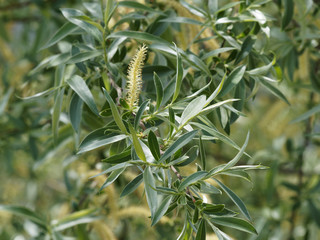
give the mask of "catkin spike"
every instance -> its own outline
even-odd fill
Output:
[[[140,92],[141,92],[142,84],[142,70],[144,63],[145,58],[146,56],[147,48],[148,47],[143,44],[137,51],[135,55],[132,59],[129,65],[128,70],[128,74],[127,93],[126,100],[131,110],[138,105]]]

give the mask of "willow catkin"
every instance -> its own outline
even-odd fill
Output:
[[[128,69],[128,73],[127,92],[126,101],[129,106],[131,110],[138,105],[140,92],[141,92],[142,84],[142,69],[144,64],[145,56],[146,58],[147,47],[143,44],[138,50],[133,58],[130,63]]]

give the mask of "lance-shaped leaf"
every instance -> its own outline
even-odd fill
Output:
[[[4,211],[21,216],[26,218],[33,222],[39,226],[45,229],[47,229],[47,226],[45,220],[41,218],[38,214],[31,210],[27,208],[21,206],[17,206],[0,204],[0,211]]]
[[[75,75],[68,79],[67,82],[69,85],[78,95],[87,105],[91,110],[91,111],[97,115],[99,115],[99,112],[96,106],[93,96],[85,82],[83,78],[77,75]]]
[[[202,218],[200,222],[199,227],[198,227],[196,236],[195,240],[205,240],[206,238],[206,221]]]
[[[243,77],[243,76],[245,72],[246,66],[244,65],[236,68],[232,71],[225,81],[225,83],[220,93],[219,94],[220,97],[222,97],[225,95],[239,83]]]
[[[200,171],[196,172],[192,174],[183,180],[183,181],[180,185],[178,189],[180,191],[184,190],[187,187],[192,184],[193,184],[202,179],[206,176],[208,172],[204,171]]]
[[[107,135],[103,132],[105,132],[105,128],[101,128],[92,132],[84,138],[79,147],[78,154],[93,150],[94,149],[122,140],[128,137],[127,135],[121,134],[113,135],[115,134],[109,135]]]
[[[68,22],[62,26],[47,42],[40,50],[46,49],[47,48],[53,45],[61,40],[67,36],[75,32],[78,28],[78,26],[73,24],[69,22]]]
[[[223,190],[237,206],[240,210],[245,216],[248,220],[251,220],[251,218],[249,213],[245,205],[241,199],[230,189],[221,182],[218,180],[213,178],[219,185]]]
[[[137,189],[142,182],[143,180],[143,175],[142,173],[140,174],[130,182],[126,185],[122,192],[121,191],[120,197],[123,197],[131,193]]]
[[[122,123],[122,119],[114,102],[111,97],[108,93],[104,88],[102,88],[106,98],[110,106],[114,120],[119,128],[123,133],[127,134],[127,131],[125,126],[123,122]]]
[[[134,148],[136,153],[141,160],[145,162],[147,161],[146,157],[141,145],[134,129],[131,125],[132,124],[129,124],[129,128],[132,138]]]
[[[160,159],[160,149],[157,138],[153,131],[151,129],[148,136],[148,142],[150,150],[152,154],[157,161]]]
[[[156,211],[152,219],[152,221],[151,226],[155,225],[167,211],[170,205],[171,201],[173,197],[174,196],[166,196],[168,197],[164,198]]]
[[[139,109],[135,117],[134,122],[134,129],[137,130],[138,130],[138,129],[140,122],[142,116],[149,102],[149,100],[147,100],[143,102],[139,108]]]
[[[194,130],[192,131],[187,133],[183,135],[174,142],[165,152],[161,157],[160,160],[160,162],[162,162],[171,157],[173,154],[184,146],[191,141],[198,131],[199,130]]]
[[[54,231],[61,231],[78,225],[81,224],[89,223],[100,219],[100,218],[96,216],[95,211],[96,213],[97,209],[84,209],[86,210],[81,210],[73,213],[61,219],[57,220],[53,220],[51,224]]]
[[[123,172],[126,168],[126,165],[125,167],[118,169],[112,172],[107,178],[103,185],[101,186],[100,191],[113,183]]]
[[[183,78],[183,69],[182,60],[179,52],[177,46],[175,46],[176,48],[177,58],[176,65],[176,74],[175,89],[173,97],[171,103],[173,103],[177,98],[180,92],[181,85]]]
[[[151,166],[147,166],[144,171],[143,176],[143,178],[145,186],[145,190],[148,204],[151,211],[151,217],[153,220],[156,210],[157,212],[158,206],[158,201],[156,187],[155,180],[151,170]]]
[[[253,234],[257,234],[257,232],[255,228],[248,222],[242,219],[234,217],[213,217],[215,218],[210,218],[210,220],[212,223],[228,227],[236,229]]]
[[[163,97],[164,94],[163,89],[162,83],[158,75],[154,72],[154,76],[153,78],[156,90],[156,95],[157,93],[156,100],[156,110],[158,110],[161,104]]]
[[[244,153],[244,152],[249,140],[250,132],[248,132],[245,142],[236,156],[230,161],[225,165],[224,170],[226,170],[232,167],[239,161],[241,157]]]
[[[206,99],[205,95],[201,95],[190,102],[187,106],[183,112],[181,116],[181,120],[179,128],[183,127],[183,126],[191,120],[201,112],[203,108],[206,104]]]

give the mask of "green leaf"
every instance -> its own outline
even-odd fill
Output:
[[[145,154],[142,148],[138,138],[134,129],[131,124],[129,124],[129,128],[132,138],[134,149],[135,149],[136,153],[141,160],[145,162],[147,161]]]
[[[128,136],[123,134],[111,135],[107,135],[104,133],[106,129],[105,128],[101,128],[101,129],[96,130],[87,135],[80,144],[78,152],[78,154],[90,151],[97,148],[122,140],[128,137]]]
[[[91,24],[79,19],[76,18],[79,17],[85,16],[85,14],[79,10],[67,8],[62,8],[61,11],[64,17],[70,22],[77,26],[78,26],[83,29],[89,34],[93,36],[100,42],[103,40],[102,34],[95,26],[91,25]]]
[[[120,1],[118,4],[119,7],[124,7],[133,8],[139,10],[150,12],[151,12],[162,13],[158,11],[145,5],[146,4],[142,4],[138,2],[132,1]]]
[[[240,230],[240,231],[249,232],[247,233],[257,234],[257,232],[253,226],[248,222],[242,219],[234,217],[213,217],[215,218],[210,218],[210,220],[212,223],[228,227]]]
[[[222,194],[222,193],[219,189],[212,185],[204,181],[202,182],[201,183],[200,187],[200,191],[201,193],[214,194]]]
[[[201,95],[190,102],[187,106],[183,112],[181,116],[181,120],[179,128],[181,129],[186,124],[201,112],[203,108],[206,104],[206,99],[205,95]]]
[[[57,97],[56,97],[53,109],[52,120],[52,128],[54,143],[57,143],[58,136],[58,132],[60,117],[62,106],[64,94],[64,88],[62,88],[58,93]]]
[[[175,45],[176,49],[177,56],[176,59],[176,74],[175,89],[174,94],[172,99],[171,104],[176,100],[178,96],[180,91],[181,85],[183,78],[183,67],[181,57],[178,51],[177,45],[176,47]]]
[[[151,211],[151,218],[153,219],[158,208],[158,201],[156,187],[155,180],[151,170],[151,166],[147,166],[144,171],[143,176],[144,183],[145,185],[145,190],[148,204]]]
[[[167,17],[169,18],[161,19],[160,22],[178,23],[188,24],[199,25],[203,25],[203,23],[197,20],[191,18],[183,17]]]
[[[52,223],[52,227],[54,231],[61,231],[78,225],[81,224],[89,223],[101,219],[94,215],[94,213],[98,210],[94,209],[83,209],[85,210],[81,210],[68,215],[65,217],[57,221],[58,220],[53,220]]]
[[[281,27],[283,31],[288,25],[291,21],[293,16],[294,10],[294,4],[293,0],[283,0],[284,9],[284,13],[282,19],[282,23]]]
[[[140,174],[130,182],[126,185],[122,192],[121,191],[120,197],[123,197],[131,193],[137,189],[142,182],[143,180],[143,175],[142,173]]]
[[[173,164],[174,161],[169,164],[171,165],[175,165],[179,167],[185,166],[196,160],[198,156],[199,150],[198,146],[192,146],[194,147],[190,148],[184,156],[186,156],[189,158],[187,159],[181,163],[179,163]]]
[[[62,87],[60,86],[56,87],[53,87],[48,89],[44,91],[28,97],[20,98],[23,100],[32,100],[36,98],[45,96],[49,95],[53,93],[60,88]]]
[[[239,83],[243,77],[246,68],[245,64],[234,69],[230,74],[225,81],[224,85],[219,94],[220,97],[222,97],[225,95]]]
[[[320,227],[320,209],[316,207],[317,206],[313,203],[312,199],[308,199],[308,205],[310,214],[314,220],[318,227]]]
[[[248,36],[244,41],[241,47],[241,49],[239,53],[237,55],[235,62],[235,64],[237,64],[243,60],[250,52],[255,42],[255,40],[250,36]]]
[[[263,78],[259,78],[260,82],[272,93],[279,98],[285,102],[289,105],[291,104],[289,102],[283,93],[277,88],[271,84],[267,81],[266,82]]]
[[[206,156],[204,147],[201,135],[199,136],[200,156],[200,160],[202,167],[203,170],[206,170]]]
[[[99,116],[99,112],[95,103],[93,96],[85,82],[83,78],[77,75],[75,75],[68,79],[67,82],[69,85],[78,95],[87,105],[91,110],[94,113]]]
[[[209,105],[211,101],[215,99],[215,97],[219,94],[222,89],[223,88],[226,76],[226,72],[222,80],[218,86],[215,90],[209,97],[206,102],[206,105],[205,106]]]
[[[130,38],[143,41],[144,42],[159,43],[163,44],[167,46],[171,46],[171,44],[165,40],[157,36],[153,35],[149,33],[144,32],[132,31],[117,31],[119,32],[115,32],[109,35],[107,38],[119,38],[123,37]]]
[[[295,123],[300,122],[309,118],[313,115],[319,112],[320,112],[320,104],[319,104],[303,114],[296,118],[289,123],[293,123],[291,124]]]
[[[127,149],[129,150],[126,150],[120,153],[113,155],[110,157],[102,160],[102,162],[106,162],[112,164],[116,164],[125,162],[131,159],[131,149]]]
[[[153,76],[154,83],[156,90],[156,109],[154,110],[158,110],[161,104],[163,97],[164,91],[163,93],[163,88],[162,83],[159,77],[155,71],[154,73],[154,78]]]
[[[100,173],[93,176],[89,177],[89,179],[97,177],[111,172],[122,168],[131,166],[133,165],[126,162],[123,163],[120,163],[111,167],[108,168]]]
[[[103,185],[101,186],[100,191],[113,183],[123,172],[126,168],[126,165],[125,167],[118,169],[112,172],[107,178]]]
[[[78,26],[68,22],[69,23],[64,24],[52,37],[48,40],[44,46],[39,49],[42,50],[47,48],[55,44],[60,41],[67,36],[75,32],[78,28]]]
[[[204,178],[207,174],[207,172],[205,171],[200,171],[196,172],[192,174],[183,180],[178,189],[178,191],[182,191],[183,190],[187,187],[195,183]]]
[[[226,136],[221,133],[215,129],[213,128],[211,128],[203,124],[199,123],[192,122],[191,124],[200,128],[201,129],[202,129],[208,133],[212,136],[217,138],[223,142],[229,145],[238,150],[240,150],[240,148],[233,140]]]
[[[10,87],[2,98],[1,97],[0,104],[0,117],[3,114],[8,104],[9,100],[11,96],[14,91],[14,88],[12,87]]]
[[[203,203],[204,207],[203,208],[203,212],[209,215],[212,214],[216,214],[214,213],[221,212],[223,209],[224,211],[225,205],[223,204],[215,204]]]
[[[200,58],[203,59],[203,60],[213,56],[217,56],[222,53],[229,51],[235,50],[235,48],[233,47],[223,47],[225,48],[221,48],[213,50],[205,54]]]
[[[251,220],[251,218],[249,213],[245,205],[241,199],[230,189],[221,182],[218,180],[213,178],[226,193],[230,198],[237,206],[244,215],[250,222]]]
[[[260,67],[250,70],[249,69],[246,73],[252,76],[260,76],[265,75],[269,72],[272,67],[276,62],[276,56],[277,55],[273,54],[273,60],[268,64],[264,66]]]
[[[211,227],[218,238],[220,240],[231,240],[233,239],[226,234],[216,227],[209,221],[208,222],[208,223]]]
[[[4,211],[21,216],[26,218],[33,222],[39,226],[45,229],[47,229],[46,221],[39,216],[38,215],[38,214],[31,210],[27,208],[20,206],[8,205],[0,204],[0,211]]]
[[[98,56],[100,56],[104,53],[101,51],[95,51],[97,50],[93,51],[81,52],[76,54],[67,60],[66,64],[73,64],[81,62],[94,58]]]
[[[152,221],[151,226],[155,225],[167,211],[170,205],[171,201],[173,197],[174,196],[167,196],[167,197],[163,199],[160,205],[154,215],[152,219]]]
[[[206,221],[202,218],[200,222],[199,227],[198,227],[196,236],[195,240],[205,240],[206,238]]]
[[[239,161],[241,157],[244,153],[245,149],[247,146],[249,140],[250,132],[248,132],[246,138],[245,142],[241,148],[238,153],[232,160],[227,163],[223,169],[224,170],[226,170],[232,167]]]
[[[125,126],[119,113],[115,104],[110,96],[107,91],[103,88],[102,87],[105,96],[110,106],[114,120],[119,128],[123,133],[127,134],[127,131]]]
[[[134,129],[137,130],[138,130],[138,129],[140,122],[142,116],[149,102],[149,100],[147,100],[143,102],[139,108],[135,117],[134,122]]]
[[[82,110],[83,102],[80,97],[76,94],[74,94],[70,102],[69,111],[69,116],[71,124],[75,132],[78,133],[79,131],[81,121],[82,117]]]
[[[160,158],[160,149],[157,138],[153,131],[151,129],[148,135],[148,144],[151,152],[154,157],[158,162]]]
[[[194,130],[192,131],[187,133],[183,135],[174,142],[165,152],[161,157],[160,160],[160,162],[162,162],[164,161],[173,155],[173,154],[184,146],[191,141],[198,131],[199,130]]]

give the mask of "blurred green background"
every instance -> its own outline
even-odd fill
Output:
[[[59,144],[53,145],[51,129],[52,99],[44,97],[30,100],[21,99],[51,87],[55,69],[47,69],[36,75],[28,74],[41,60],[55,52],[55,48],[40,50],[44,44],[65,21],[59,9],[63,7],[81,8],[82,0],[52,0],[10,1],[0,0],[0,164],[0,203],[28,207],[41,215],[49,221],[60,220],[76,211],[92,208],[94,216],[104,216],[85,228],[80,225],[74,227],[67,235],[75,237],[70,239],[85,239],[82,231],[90,231],[90,239],[136,239],[140,237],[151,239],[174,239],[176,226],[173,219],[164,219],[156,228],[150,228],[148,220],[149,211],[140,189],[137,194],[128,198],[118,200],[121,190],[133,177],[128,173],[102,193],[98,194],[99,187],[105,178],[87,179],[99,170],[100,155],[94,152],[80,157],[74,154],[78,143],[74,141],[72,128],[68,125],[60,130]],[[246,129],[251,129],[251,136],[247,151],[254,157],[248,162],[268,166],[268,170],[252,171],[252,183],[227,177],[223,180],[245,201],[260,235],[256,236],[243,235],[237,231],[225,230],[235,239],[280,239],[320,239],[320,126],[319,122],[320,64],[320,9],[318,1],[295,0],[293,20],[285,31],[281,30],[280,18],[285,14],[286,0],[265,1],[264,10],[276,19],[272,22],[270,39],[266,40],[269,49],[276,53],[278,64],[282,67],[283,81],[277,85],[289,101],[290,105],[277,97],[262,89],[258,89],[254,101],[247,102],[245,111],[246,117],[242,117],[231,127],[231,138],[240,144],[246,136]],[[0,211],[0,239],[42,239],[41,231],[36,225],[22,217]],[[235,152],[223,144],[216,144],[207,148],[207,153],[212,159],[212,165],[232,158]],[[95,205],[106,205],[104,212],[98,214],[94,212]],[[63,41],[57,48],[64,48]],[[217,239],[211,235],[207,239]]]

